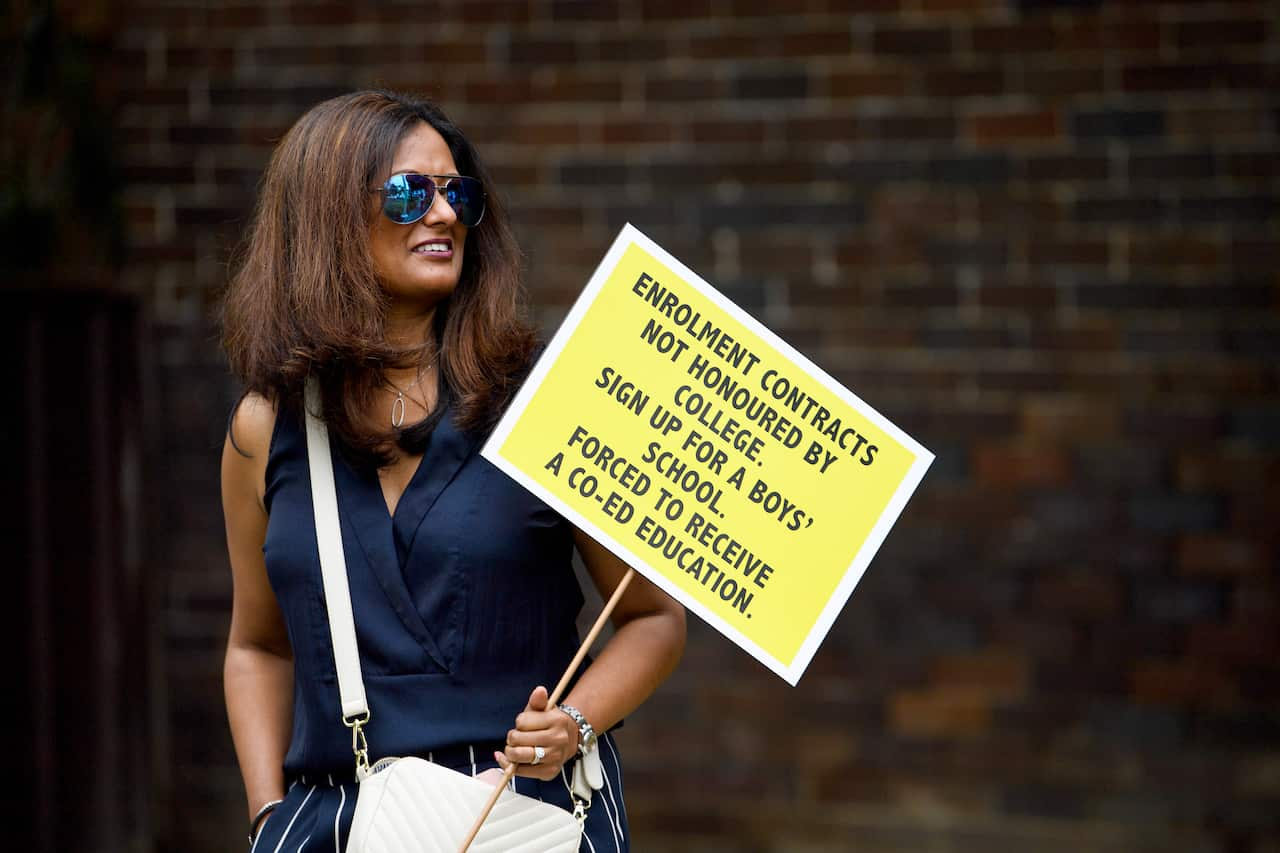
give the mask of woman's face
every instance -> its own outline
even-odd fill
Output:
[[[377,274],[393,302],[405,307],[430,307],[451,294],[460,279],[467,228],[458,222],[457,215],[442,196],[437,192],[430,208],[423,218],[409,225],[398,224],[383,215],[379,206],[371,231],[370,248]],[[402,139],[393,158],[390,174],[410,172],[432,175],[456,175],[458,170],[443,136],[423,122]]]

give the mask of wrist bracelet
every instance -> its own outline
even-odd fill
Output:
[[[261,823],[267,815],[283,802],[282,798],[269,801],[262,806],[254,816],[250,822],[248,839],[251,847],[253,845],[257,832]]]
[[[592,726],[581,712],[574,707],[566,704],[561,704],[558,709],[569,716],[579,727],[579,752],[585,755],[595,747],[597,738]]]

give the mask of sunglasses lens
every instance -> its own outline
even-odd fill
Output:
[[[485,211],[485,196],[481,183],[478,179],[467,177],[456,177],[448,180],[444,189],[446,200],[455,212],[462,225],[472,227],[479,223]]]
[[[415,174],[398,174],[392,176],[384,186],[383,212],[391,220],[400,224],[408,224],[416,221],[424,215],[433,200],[435,192],[435,184],[427,176]]]
[[[422,218],[433,204],[437,186],[431,178],[423,174],[404,173],[391,176],[384,186],[383,213],[394,222],[401,224],[410,224]],[[471,227],[479,223],[485,211],[485,196],[479,179],[467,177],[454,177],[445,180],[442,193],[463,226]]]

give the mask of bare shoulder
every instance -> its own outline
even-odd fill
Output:
[[[275,403],[258,394],[249,394],[242,399],[233,413],[223,447],[221,471],[223,500],[229,523],[238,516],[233,510],[238,506],[255,508],[252,514],[255,518],[265,518],[264,496],[267,462],[277,411]]]
[[[228,449],[236,452],[243,457],[263,463],[269,450],[277,414],[277,407],[275,402],[257,393],[249,393],[240,402],[234,412],[229,425],[228,436]]]

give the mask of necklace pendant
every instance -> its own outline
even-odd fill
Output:
[[[400,428],[403,422],[405,414],[405,402],[403,394],[399,393],[392,406],[391,417],[391,421],[393,428]]]

